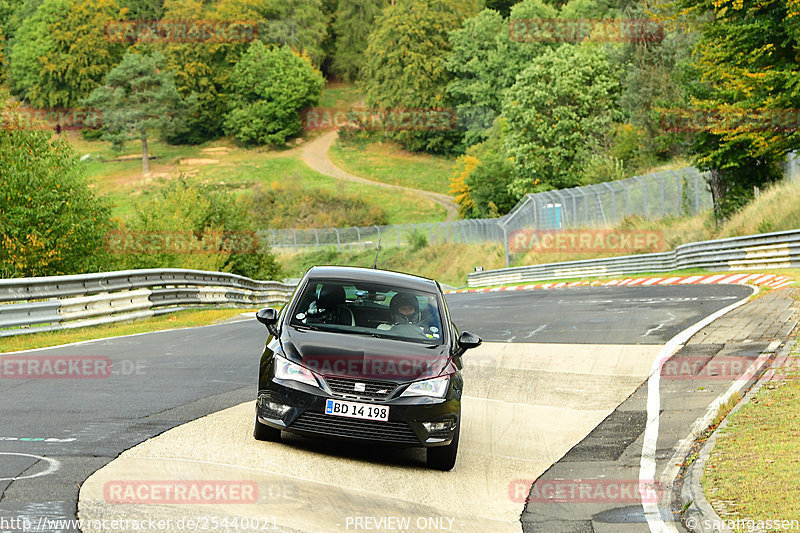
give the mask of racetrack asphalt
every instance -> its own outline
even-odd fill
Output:
[[[115,372],[96,379],[16,379],[0,376],[2,427],[0,437],[0,518],[75,518],[79,488],[86,478],[127,450],[173,427],[254,399],[257,367],[266,334],[260,323],[251,320],[215,326],[131,336],[45,350],[0,356],[3,363],[8,357],[93,356],[111,360]],[[699,287],[591,287],[527,292],[448,295],[448,305],[460,328],[481,335],[490,346],[503,342],[576,345],[630,345],[659,346],[687,325],[749,294],[747,287],[715,285]],[[550,401],[566,401],[569,390],[560,395],[550,394]],[[492,365],[498,360],[497,350],[483,360]],[[487,399],[498,390],[489,387],[482,396]],[[515,368],[504,363],[493,368],[499,371]],[[540,367],[555,356],[542,356]],[[546,387],[546,380],[539,379],[539,391]],[[46,531],[71,530],[51,528]]]

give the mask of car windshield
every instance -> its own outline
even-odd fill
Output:
[[[443,331],[438,297],[434,293],[376,284],[333,280],[310,280],[293,309],[290,325],[297,327],[305,327],[318,330],[392,338],[440,345],[443,341]]]

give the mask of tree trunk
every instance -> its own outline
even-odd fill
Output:
[[[722,178],[718,169],[712,169],[710,172],[710,176],[709,183],[711,191],[714,210],[716,217],[718,221],[723,218],[722,211],[722,203],[725,197],[727,190],[727,186]]]
[[[149,157],[147,141],[146,134],[143,134],[141,138],[142,148],[142,154],[143,176],[147,176],[150,172],[149,165]]]

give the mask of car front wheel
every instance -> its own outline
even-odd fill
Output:
[[[458,447],[460,430],[460,419],[455,430],[454,436],[451,444],[444,446],[427,448],[427,466],[433,469],[445,471],[451,470],[455,465]]]

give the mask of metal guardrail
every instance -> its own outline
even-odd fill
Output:
[[[250,307],[274,305],[286,302],[294,289],[294,285],[268,281],[259,281],[228,273],[178,269],[149,269],[66,276],[6,279],[0,280],[0,337],[96,325],[156,316],[191,307],[216,306]]]
[[[625,275],[649,272],[665,272],[682,269],[699,268],[715,271],[800,267],[800,229],[780,232],[691,243],[677,247],[675,251],[555,263],[508,268],[472,273],[468,275],[468,286],[475,287],[546,280]]]
[[[156,316],[191,307],[214,306],[252,307],[278,304],[287,302],[296,285],[269,281],[259,281],[227,273],[177,269],[150,269],[68,276],[8,279],[0,280],[0,337],[96,325]],[[800,230],[780,232],[686,244],[668,252],[526,266],[471,273],[468,277],[468,285],[472,287],[556,279],[625,275],[648,272],[663,272],[691,268],[703,268],[717,271],[800,267]]]

